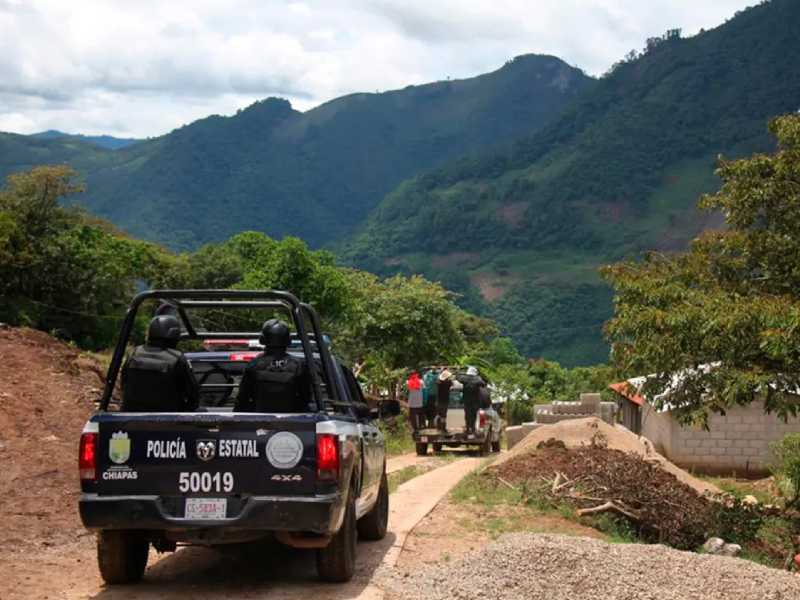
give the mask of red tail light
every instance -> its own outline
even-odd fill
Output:
[[[479,428],[481,429],[485,428],[486,424],[486,413],[482,410],[480,411],[479,412]]]
[[[82,433],[80,440],[79,451],[79,467],[80,479],[86,481],[96,481],[96,461],[98,434],[90,432],[88,433]]]
[[[336,435],[332,434],[317,434],[317,479],[322,480],[334,481],[338,478],[339,466],[339,454],[338,441]]]

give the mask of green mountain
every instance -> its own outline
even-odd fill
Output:
[[[126,147],[138,142],[140,140],[132,138],[122,138],[106,135],[99,135],[95,136],[79,134],[70,134],[55,130],[49,130],[32,134],[29,137],[41,139],[57,139],[68,138],[87,142],[103,148],[114,150]]]
[[[649,42],[644,52],[617,65],[563,114],[510,148],[485,157],[464,159],[403,183],[386,197],[343,252],[348,261],[377,272],[410,271],[423,273],[463,292],[463,304],[495,316],[528,356],[542,355],[571,365],[607,360],[607,348],[601,336],[601,323],[611,315],[611,292],[598,277],[597,266],[650,249],[669,251],[682,249],[702,229],[720,222],[712,216],[697,214],[695,204],[699,194],[716,188],[713,166],[719,153],[732,157],[770,148],[766,127],[769,117],[800,109],[800,3],[793,0],[774,0],[742,12],[718,28],[684,40],[676,30]]]
[[[259,229],[274,237],[296,234],[315,246],[334,241],[351,232],[393,187],[403,180],[466,154],[502,146],[541,127],[596,81],[555,57],[530,55],[516,58],[495,72],[469,79],[439,82],[382,93],[352,94],[329,102],[305,113],[295,112],[287,101],[273,98],[259,102],[230,117],[210,116],[167,134],[98,156],[96,146],[82,153],[79,139],[30,140],[27,148],[19,136],[0,135],[0,174],[26,166],[38,156],[67,161],[86,175],[87,192],[82,200],[90,210],[137,236],[166,243],[173,248],[191,248],[205,242],[224,239],[244,229]]]

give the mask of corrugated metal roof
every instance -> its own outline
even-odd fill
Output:
[[[609,388],[613,390],[625,398],[640,406],[644,405],[644,399],[638,392],[637,388],[630,383],[630,381],[626,381],[622,382],[609,384]]]

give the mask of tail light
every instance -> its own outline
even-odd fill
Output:
[[[317,476],[318,480],[334,481],[338,478],[339,466],[339,455],[338,440],[335,434],[317,434],[316,443],[317,441]]]
[[[486,413],[482,410],[480,411],[479,412],[479,428],[481,429],[485,428],[486,424]]]
[[[79,449],[79,467],[80,479],[83,481],[96,481],[96,461],[97,451],[98,433],[92,432],[85,432],[81,434]]]

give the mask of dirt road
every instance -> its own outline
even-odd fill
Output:
[[[382,592],[371,584],[374,571],[381,566],[393,566],[402,550],[407,535],[420,520],[425,517],[459,480],[479,465],[481,459],[470,457],[453,462],[406,482],[392,495],[388,535],[383,541],[359,543],[357,572],[353,581],[346,585],[321,584],[316,579],[314,555],[312,551],[292,550],[276,544],[231,546],[220,549],[187,548],[159,557],[154,552],[143,582],[134,586],[104,587],[97,572],[93,537],[84,535],[75,543],[45,549],[34,554],[6,552],[0,553],[0,573],[4,574],[0,587],[0,598],[104,598],[129,599],[158,597],[168,599],[197,598],[268,598],[283,600],[303,599],[326,600],[359,598],[369,600],[383,598]],[[71,502],[64,510],[75,510]]]

